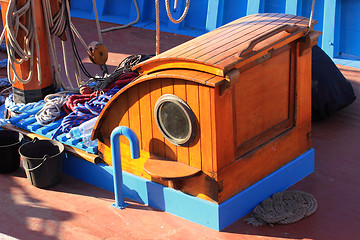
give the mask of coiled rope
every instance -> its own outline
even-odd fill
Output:
[[[13,100],[13,94],[10,94],[5,100],[5,108],[11,112],[19,114],[27,111],[33,108],[35,108],[45,104],[46,103],[42,100],[37,102],[26,103],[28,104],[20,103],[15,103]]]
[[[59,93],[47,95],[44,99],[45,104],[41,110],[35,114],[35,118],[39,124],[43,126],[53,122],[54,121],[60,116],[62,107],[66,102],[69,96],[68,92],[59,92]]]
[[[317,202],[315,198],[311,194],[300,191],[294,190],[288,190],[276,193],[271,196],[263,201],[253,209],[252,216],[244,220],[249,224],[256,226],[260,226],[266,224],[272,225],[275,224],[290,224],[299,221],[305,217],[309,216],[315,212],[317,208]]]

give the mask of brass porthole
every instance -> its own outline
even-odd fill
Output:
[[[190,107],[180,98],[174,95],[170,94],[165,94],[160,97],[157,101],[155,105],[154,112],[156,123],[160,131],[164,137],[172,143],[179,146],[183,146],[188,144],[192,142],[196,134],[196,118]]]

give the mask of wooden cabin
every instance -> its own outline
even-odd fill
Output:
[[[101,113],[95,126],[92,137],[99,140],[99,153],[105,162],[111,165],[110,136],[113,129],[118,126],[127,126],[137,134],[140,142],[141,155],[139,159],[131,159],[128,140],[121,138],[121,158],[123,170],[138,176],[172,187],[189,194],[217,203],[221,203],[275,171],[311,148],[311,47],[316,44],[320,32],[311,29],[307,32],[309,19],[302,17],[284,14],[267,13],[248,16],[237,20],[167,51],[135,66],[134,70],[139,71],[140,76],[120,91],[110,100]]]

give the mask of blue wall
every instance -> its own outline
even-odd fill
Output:
[[[256,13],[273,12],[286,13],[308,17],[310,16],[312,0],[191,0],[190,5],[190,9],[187,16],[183,22],[179,24],[172,23],[168,18],[166,13],[164,0],[159,0],[160,4],[160,11],[161,31],[164,31],[193,36],[197,36],[214,29],[231,21],[247,15]],[[319,23],[313,28],[323,32],[318,44],[330,57],[345,59],[360,60],[360,22],[359,18],[360,14],[360,1],[356,0],[316,0],[314,18]],[[126,24],[136,19],[136,11],[133,0],[96,0],[97,7],[100,20],[110,22],[121,24]],[[141,16],[140,21],[134,26],[150,29],[155,29],[155,0],[137,0],[140,8]],[[90,19],[95,19],[92,2],[88,0],[71,0],[71,13],[73,17],[78,17]],[[178,7],[173,13],[174,18],[178,18],[181,14],[186,4],[186,0],[178,0]],[[171,7],[175,0],[170,0]]]

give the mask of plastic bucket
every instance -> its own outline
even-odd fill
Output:
[[[40,140],[35,138],[30,142],[28,142],[22,145],[19,149],[19,153],[23,162],[23,166],[25,170],[27,178],[32,185],[41,188],[46,188],[55,185],[60,182],[61,178],[62,158],[63,158],[64,146],[62,143],[52,140]]]
[[[15,131],[7,130],[0,130],[0,173],[6,173],[14,171],[19,167],[20,163],[20,156],[18,152],[18,150],[21,145],[21,143],[23,139],[23,135],[20,133]]]

